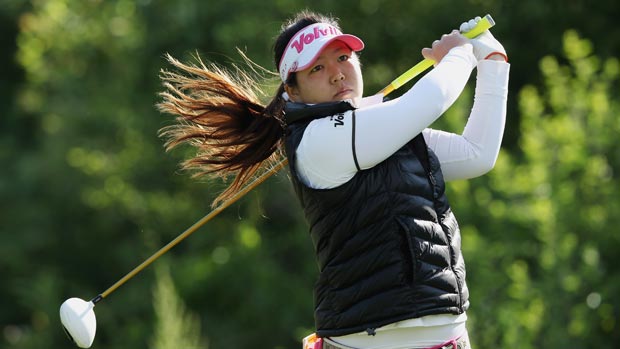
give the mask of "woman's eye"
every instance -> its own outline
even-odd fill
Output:
[[[318,66],[313,67],[311,71],[312,72],[317,72],[322,69],[322,66],[320,65],[316,65]]]
[[[349,60],[350,57],[347,55],[343,55],[339,57],[339,61],[345,61]]]

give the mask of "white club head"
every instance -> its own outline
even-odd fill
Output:
[[[96,321],[95,314],[93,309],[95,305],[92,301],[88,302],[78,298],[69,298],[60,306],[60,318],[65,330],[69,336],[79,348],[88,348],[92,345],[96,331]]]

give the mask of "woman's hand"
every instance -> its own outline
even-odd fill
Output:
[[[473,47],[473,51],[478,61],[485,59],[488,59],[508,62],[508,58],[505,50],[501,43],[493,36],[488,29],[478,36],[470,41]],[[481,19],[480,17],[476,17],[468,22],[463,22],[460,27],[460,32],[465,33],[473,29]]]
[[[431,48],[422,48],[422,54],[424,58],[432,60],[436,62],[435,64],[439,63],[441,60],[452,48],[466,44],[470,41],[462,35],[460,33],[458,30],[454,30],[449,34],[443,34],[440,40],[435,40],[432,44]]]

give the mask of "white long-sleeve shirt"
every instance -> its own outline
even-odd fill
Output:
[[[346,112],[342,118],[336,119],[329,117],[313,120],[308,126],[297,149],[295,166],[303,182],[314,189],[330,189],[345,183],[357,173],[353,150],[361,169],[371,168],[386,159],[421,132],[430,148],[437,154],[445,180],[466,179],[481,175],[492,169],[499,152],[505,123],[509,65],[503,62],[484,60],[477,63],[469,44],[451,50],[434,69],[421,79],[407,92],[397,99],[355,110],[355,134],[353,130],[353,111]],[[453,104],[464,88],[472,71],[477,65],[477,79],[474,103],[466,127],[461,135],[427,128]]]
[[[493,168],[499,152],[505,124],[508,85],[509,63],[487,60],[476,62],[470,44],[451,49],[435,68],[421,79],[408,91],[397,99],[347,112],[341,117],[329,117],[313,120],[307,127],[296,152],[296,170],[304,183],[313,189],[325,189],[334,188],[347,182],[360,170],[371,168],[386,159],[421,132],[427,144],[436,154],[440,162],[445,180],[466,179],[482,175]],[[329,339],[341,345],[353,348],[375,349],[424,348],[444,343],[466,333],[466,314],[457,315],[443,314],[401,321],[377,329],[375,336],[369,336],[364,332]],[[477,74],[474,102],[466,125],[461,135],[427,128],[451,106],[461,93],[476,66]]]

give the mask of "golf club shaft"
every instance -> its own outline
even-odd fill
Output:
[[[281,160],[272,167],[236,193],[229,199],[225,201],[202,218],[182,233],[143,262],[105,291],[91,300],[94,304],[107,296],[134,276],[140,272],[161,256],[167,252],[183,240],[235,202],[257,186],[276,173],[286,165],[286,160]]]
[[[222,211],[231,205],[274,174],[284,167],[289,162],[284,158],[243,188],[237,193],[214,209],[194,224],[131,271],[102,293],[93,298],[91,302],[96,303],[105,298],[130,279],[147,267],[153,262],[216,216]],[[378,93],[386,96],[429,68],[435,63],[432,60],[424,59],[392,82]],[[486,15],[472,30],[463,35],[469,38],[473,38],[479,35],[484,31],[492,27],[495,23],[490,15]]]

